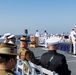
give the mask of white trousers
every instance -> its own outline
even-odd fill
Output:
[[[76,42],[73,41],[73,54],[76,54]]]
[[[45,38],[45,47],[46,49],[48,44],[46,42],[47,38]]]

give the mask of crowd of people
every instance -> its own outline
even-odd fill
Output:
[[[5,74],[16,75],[16,73],[11,69],[15,68],[17,61],[17,57],[18,55],[20,60],[21,59],[23,61],[28,60],[26,61],[30,61],[35,64],[40,65],[45,68],[49,69],[49,70],[57,72],[60,75],[71,75],[71,71],[69,70],[68,65],[66,61],[66,57],[62,54],[57,53],[58,47],[58,43],[63,42],[68,42],[73,44],[73,50],[72,50],[74,55],[76,55],[76,26],[74,26],[74,27],[70,33],[58,35],[58,34],[53,35],[53,34],[50,35],[50,37],[45,29],[44,31],[44,35],[43,33],[45,46],[46,47],[48,48],[48,52],[44,53],[45,54],[42,54],[40,59],[37,59],[34,54],[28,47],[28,36],[22,35],[21,37],[20,35],[19,42],[19,48],[17,48],[16,39],[15,35],[10,33],[8,33],[4,34],[1,38],[4,40],[0,41],[0,74],[5,75]],[[38,30],[36,30],[35,37],[39,38],[38,39],[38,43],[39,45],[41,35],[40,34]],[[26,71],[27,72],[28,72],[28,68],[26,64],[25,63],[24,68]],[[10,67],[9,65],[10,63]]]
[[[62,33],[62,34],[48,34],[46,30],[45,29],[43,35],[40,35],[37,29],[38,36],[37,37],[38,37],[38,40],[39,41],[38,44],[44,44],[45,48],[47,48],[47,42],[46,42],[48,39],[51,39],[51,38],[59,38],[60,40],[59,40],[59,43],[67,43],[67,44],[69,43],[73,45],[71,46],[71,50],[69,50],[69,53],[76,55],[76,26],[73,27],[72,31],[70,31],[69,33],[67,32],[67,33]],[[36,35],[37,35],[37,34]]]
[[[52,38],[48,39],[48,34],[46,30],[44,32],[45,40],[46,42],[45,43],[47,44],[48,52],[47,52],[43,54],[42,54],[40,59],[37,59],[34,54],[28,47],[28,36],[23,35],[19,37],[20,43],[19,48],[17,48],[17,44],[14,42],[16,42],[15,39],[16,41],[15,35],[9,33],[5,34],[4,34],[3,38],[4,36],[4,41],[0,43],[0,74],[3,75],[17,75],[16,71],[15,73],[13,69],[14,68],[15,68],[17,61],[17,56],[23,61],[30,61],[35,64],[37,65],[41,65],[43,67],[52,71],[54,71],[60,75],[71,75],[71,71],[69,70],[68,65],[66,59],[66,58],[63,54],[57,53],[58,45],[58,44],[60,40],[59,38],[55,38],[51,37]],[[37,29],[36,32],[35,36],[38,37],[39,37],[40,34],[39,33]],[[28,68],[26,64],[24,66],[25,71],[28,72]],[[74,50],[74,54],[76,53]],[[72,31],[72,33],[71,36],[73,33]]]

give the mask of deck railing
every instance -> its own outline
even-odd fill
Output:
[[[44,68],[41,66],[35,64],[29,61],[24,60],[26,61],[22,61],[22,60],[18,58],[16,69],[16,72],[21,72],[21,75],[46,75],[44,74],[49,75],[60,75],[56,73]],[[27,73],[24,69],[24,64],[26,64],[28,68],[28,72]]]

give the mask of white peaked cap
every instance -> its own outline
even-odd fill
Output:
[[[58,44],[60,40],[60,38],[56,37],[52,37],[48,39],[47,38],[46,43],[54,45],[54,44]]]
[[[12,34],[11,33],[8,33],[4,34],[4,36],[8,36]]]
[[[7,38],[10,39],[12,38],[15,37],[15,35],[11,35]]]
[[[75,25],[74,28],[76,27]]]

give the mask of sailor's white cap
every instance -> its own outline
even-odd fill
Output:
[[[4,36],[8,36],[12,34],[11,33],[8,33],[4,34]]]
[[[73,27],[76,28],[76,26]]]
[[[10,39],[16,36],[13,34],[9,36],[8,39]]]
[[[48,44],[50,44],[54,45],[59,43],[60,39],[61,38],[56,37],[52,37],[46,40],[47,45]]]

